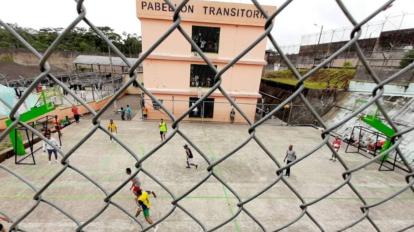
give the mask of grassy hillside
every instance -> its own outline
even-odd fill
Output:
[[[325,69],[321,69],[319,70],[305,81],[305,87],[311,89],[324,89],[328,87],[328,81],[330,86],[330,87],[337,86],[338,89],[343,89],[348,85],[350,80],[355,76],[356,70],[352,68],[327,68]],[[297,84],[297,80],[293,74],[290,70],[279,70],[281,71],[267,72],[262,79],[278,83],[290,85],[294,86]],[[309,71],[308,69],[300,69],[299,71],[302,75]]]

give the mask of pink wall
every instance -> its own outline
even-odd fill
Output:
[[[145,60],[144,63],[145,71],[143,77],[145,87],[150,88],[157,88],[178,89],[182,89],[184,86],[189,87],[190,83],[190,63],[185,62],[171,61],[149,60]]]
[[[189,97],[195,97],[197,96],[185,95],[174,95],[176,96],[158,94],[154,94],[157,98],[163,100],[163,104],[166,108],[168,110],[173,113],[176,118],[183,114],[189,107]],[[188,116],[184,119],[188,120],[190,119],[193,121],[212,121],[229,122],[230,118],[231,104],[223,97],[213,97],[215,102],[214,105],[214,113],[213,118],[189,118]],[[235,98],[236,101],[248,118],[254,122],[257,99],[253,98]],[[153,109],[151,101],[148,99],[146,99],[146,106],[148,109],[148,119],[157,120],[162,119],[169,119],[166,113],[160,110]],[[246,122],[236,110],[235,123],[244,123]]]
[[[144,62],[145,69],[144,78],[145,87],[149,88],[164,89],[198,89],[190,87],[190,64],[202,64],[204,63],[192,62],[173,61],[159,60],[148,60]],[[222,79],[222,86],[228,91],[234,92],[257,93],[260,85],[260,78],[262,71],[262,67],[255,65],[235,65],[223,74]],[[220,71],[225,65],[223,64],[217,64],[217,67]]]
[[[198,55],[191,51],[191,45],[178,30],[174,30],[151,54],[143,63],[144,69],[143,78],[145,87],[160,99],[164,99],[164,105],[177,116],[189,108],[189,97],[201,94],[199,88],[190,87],[190,64],[206,64]],[[206,1],[193,1],[194,7],[199,9],[188,15],[182,15],[181,27],[191,38],[192,34],[192,26],[220,27],[219,49],[217,54],[211,53],[205,54],[219,70],[221,69],[264,33],[264,18],[251,21],[247,18],[211,15],[207,17],[201,9],[206,5],[214,5],[218,7],[232,7],[250,9],[254,9],[253,4],[241,4]],[[223,74],[222,87],[232,95],[241,106],[250,119],[254,121],[257,100],[260,96],[258,93],[264,60],[266,44],[266,39],[263,39],[236,64]],[[143,52],[147,50],[172,26],[172,21],[167,19],[170,13],[160,10],[152,10],[144,9],[137,0],[137,11],[141,24]],[[231,107],[220,93],[215,93],[214,119],[202,119],[217,121],[229,121],[229,115]],[[149,119],[167,118],[158,111],[151,110],[152,105],[149,100]],[[243,122],[237,112],[236,121]],[[268,11],[273,11],[276,7],[266,7]],[[201,92],[207,92],[208,88],[202,88]],[[146,0],[150,2],[158,2],[158,0]],[[192,117],[191,120],[200,120]]]
[[[264,31],[263,27],[228,25],[222,25],[202,23],[181,22],[181,26],[191,38],[192,25],[201,26],[220,27],[220,39],[219,54],[207,54],[213,58],[233,58],[241,52],[246,47],[255,41]],[[163,41],[155,51],[150,55],[165,55],[191,57],[193,56],[190,45],[179,31],[175,30],[167,39]],[[142,40],[143,51],[147,50],[171,25],[171,22],[164,20],[141,19]],[[241,59],[244,60],[251,60],[264,62],[264,53],[266,45],[266,39],[264,39],[254,48]]]

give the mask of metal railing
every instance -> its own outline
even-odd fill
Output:
[[[126,57],[87,17],[86,10],[82,0],[78,0],[76,7],[78,15],[62,32],[58,37],[42,55],[37,51],[9,26],[0,19],[0,24],[4,27],[18,40],[39,59],[39,65],[40,73],[26,90],[21,99],[15,106],[7,106],[12,110],[9,116],[13,123],[0,135],[0,140],[4,139],[12,129],[21,126],[31,131],[42,139],[47,141],[45,137],[27,123],[20,120],[17,110],[23,103],[24,99],[31,93],[42,79],[48,78],[54,81],[82,104],[93,116],[91,120],[93,127],[79,142],[65,153],[56,147],[62,159],[61,164],[62,168],[39,189],[11,169],[0,164],[0,169],[17,178],[33,190],[33,206],[17,218],[11,218],[13,223],[10,229],[14,231],[23,230],[20,225],[22,221],[30,215],[42,204],[46,204],[57,210],[77,226],[76,231],[83,231],[85,227],[96,219],[111,206],[116,207],[141,226],[143,231],[147,231],[168,218],[175,211],[180,210],[196,222],[202,231],[214,231],[223,227],[244,212],[262,231],[266,231],[265,227],[245,206],[277,184],[284,184],[302,202],[298,206],[301,212],[297,217],[283,225],[275,225],[271,230],[279,231],[287,228],[306,217],[313,223],[318,230],[325,231],[320,218],[316,217],[309,209],[314,205],[347,186],[361,203],[361,212],[358,218],[337,231],[345,231],[364,221],[369,223],[373,230],[380,231],[380,228],[370,215],[371,210],[398,196],[407,189],[414,191],[414,171],[400,150],[399,145],[403,136],[414,129],[414,126],[401,131],[390,118],[381,103],[381,98],[384,91],[384,85],[394,80],[414,67],[414,63],[381,81],[368,63],[358,44],[358,40],[361,36],[361,27],[392,4],[395,0],[389,0],[361,21],[357,21],[342,1],[336,0],[336,3],[353,27],[349,41],[334,53],[303,75],[295,68],[280,47],[271,33],[273,26],[273,20],[288,7],[293,0],[287,0],[273,13],[269,15],[256,0],[251,1],[265,17],[266,21],[263,33],[222,69],[218,70],[181,26],[180,10],[190,1],[186,0],[176,6],[168,0],[164,2],[175,10],[171,25],[156,42],[140,55],[136,63],[130,63]],[[174,31],[178,31],[195,49],[198,54],[211,69],[215,70],[215,84],[191,107],[182,115],[176,117],[157,100],[154,95],[138,82],[138,87],[153,101],[157,102],[172,122],[172,131],[164,141],[145,154],[142,158],[138,158],[137,154],[115,136],[115,141],[119,144],[135,159],[137,171],[111,191],[106,190],[96,181],[70,163],[70,159],[78,148],[83,144],[95,133],[100,130],[110,136],[112,135],[100,122],[101,115],[110,108],[113,103],[137,78],[135,71],[139,65]],[[392,139],[392,146],[383,153],[395,151],[409,171],[405,177],[406,185],[383,199],[373,203],[368,203],[357,187],[351,181],[353,174],[381,158],[380,155],[351,169],[329,142],[329,133],[360,113],[369,106],[375,103],[387,122],[396,132]],[[99,112],[95,111],[52,74],[48,60],[66,34],[82,21],[95,31],[128,66],[130,79],[118,90],[112,98]],[[271,110],[266,116],[255,122],[250,120],[222,86],[222,80],[223,74],[259,43],[267,37],[298,80],[295,91],[277,107]],[[303,94],[304,88],[304,81],[350,47],[355,47],[359,58],[377,85],[369,101],[334,125],[328,127]],[[247,132],[250,136],[231,151],[218,160],[212,161],[180,128],[180,124],[187,115],[199,104],[211,95],[215,91],[219,91],[245,120],[249,127]],[[264,145],[256,135],[256,129],[274,114],[296,97],[300,98],[305,106],[313,115],[318,123],[323,129],[321,133],[323,141],[310,151],[302,155],[295,161],[285,166],[274,156],[272,151]],[[175,136],[181,137],[199,153],[208,164],[206,171],[206,176],[183,194],[176,196],[154,175],[141,165],[158,150],[169,142]],[[242,199],[239,193],[235,191],[221,178],[214,171],[221,163],[231,157],[250,141],[255,142],[267,155],[277,168],[273,182],[246,199]],[[342,174],[343,181],[334,188],[313,200],[306,200],[289,182],[282,174],[285,169],[298,164],[307,159],[324,146],[328,147],[337,157],[340,164],[344,170]],[[140,172],[144,173],[171,195],[171,210],[145,229],[140,222],[112,199],[132,178]],[[56,203],[50,201],[43,195],[54,183],[54,181],[69,169],[78,173],[99,189],[105,196],[102,200],[105,205],[96,214],[92,215],[85,221],[78,220],[75,215],[71,215]],[[239,208],[233,215],[212,228],[208,228],[191,212],[185,209],[181,202],[184,198],[204,184],[209,178],[214,178],[229,190],[237,200],[235,205]],[[414,223],[400,230],[404,231],[414,228]],[[7,216],[7,212],[0,211],[0,215]]]

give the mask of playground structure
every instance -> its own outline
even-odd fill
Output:
[[[58,119],[57,115],[45,115],[54,110],[55,106],[50,97],[46,96],[45,91],[38,87],[38,98],[34,106],[25,112],[19,115],[19,120],[26,123],[44,135],[53,133],[57,133],[59,136],[59,141],[61,145],[61,134],[60,130],[62,126]],[[34,144],[42,140],[37,135],[22,125],[19,125],[11,130],[9,136],[15,155],[15,164],[36,164],[34,153],[39,150],[39,148],[35,149]],[[6,125],[9,126],[13,123],[10,118],[6,120]],[[30,157],[32,158],[32,162],[23,162]],[[25,151],[27,146],[30,151]],[[61,122],[65,125],[67,123]]]
[[[15,128],[14,138],[11,139],[15,153],[15,164],[35,165],[36,163],[34,154],[42,148],[41,146],[35,148],[35,144],[41,141],[41,138],[34,133],[30,131],[24,126],[19,126]],[[36,129],[44,135],[55,133],[59,134],[58,135],[58,140],[60,145],[62,145],[60,126],[57,121],[57,116],[46,115],[45,117],[42,117],[34,121],[27,123],[32,127]],[[32,162],[23,162],[30,157]],[[24,145],[23,137],[26,137],[26,142]],[[26,152],[26,147],[28,147],[30,151]]]
[[[392,146],[391,138],[395,135],[395,131],[391,127],[386,124],[376,115],[363,115],[360,119],[375,130],[361,126],[354,126],[351,132],[350,137],[345,141],[347,142],[346,153],[350,152],[349,150],[349,146],[353,146],[357,148],[357,153],[365,152],[374,156],[381,155],[379,171],[393,171],[397,165],[396,162],[398,157],[394,154],[393,161],[389,162],[390,154],[386,151]],[[367,134],[372,136],[367,136],[371,142],[362,141]],[[386,167],[384,163],[388,163],[392,165],[391,167]],[[355,133],[358,133],[358,138],[359,139],[355,140]]]
[[[15,153],[15,164],[27,164],[21,162],[29,156],[33,157],[33,165],[35,162],[33,155],[35,151],[33,150],[34,134],[29,135],[27,128],[21,126],[11,130],[9,135],[12,146]],[[41,130],[47,132],[49,120],[48,116],[44,118],[39,119],[36,121],[32,121],[53,110],[55,107],[52,102],[48,102],[43,92],[40,96],[41,96],[43,104],[39,106],[35,106],[28,111],[20,115],[20,121],[25,122],[29,122],[33,128],[37,128],[40,123],[42,126]],[[26,138],[27,138],[30,149],[30,154],[26,157],[26,149],[24,145],[23,136],[17,131],[21,131],[25,131]],[[12,124],[12,120],[10,118],[6,121],[6,125],[9,126]],[[24,157],[18,160],[18,156]]]
[[[123,79],[121,74],[86,72],[84,73],[73,73],[57,74],[56,78],[67,86],[84,100],[87,101],[93,101],[98,100],[113,94],[122,84]],[[39,86],[42,86],[42,90],[47,98],[51,99],[55,105],[72,105],[76,100],[71,97],[66,91],[50,79],[45,78],[41,80]],[[19,93],[30,85],[34,81],[34,77],[30,78],[20,77],[18,79],[8,80],[7,76],[0,74],[0,84],[16,89],[16,96],[19,97],[17,93]]]
[[[59,122],[56,116],[45,115],[54,110],[57,105],[69,105],[76,104],[76,100],[54,82],[48,79],[43,79],[36,88],[37,96],[37,100],[34,105],[26,106],[26,108],[20,115],[20,120],[27,123],[34,128],[38,129],[42,134],[51,133],[58,133],[60,141],[61,136],[60,129],[70,124],[69,118],[61,119]],[[84,101],[94,101],[98,99],[102,99],[114,93],[122,84],[122,76],[118,75],[95,73],[77,73],[73,74],[63,74],[57,75],[57,79],[66,84],[74,93],[79,95]],[[15,155],[15,164],[35,164],[34,153],[39,149],[34,149],[33,145],[40,140],[34,133],[29,133],[24,126],[18,126],[10,132],[9,136]],[[35,80],[32,78],[26,78],[20,77],[19,79],[9,80],[6,75],[1,75],[0,83],[7,87],[15,90],[15,99],[19,99],[24,89],[30,85]],[[32,156],[32,162],[28,163],[22,162]],[[12,122],[9,118],[5,125],[10,126]],[[9,106],[15,103],[10,101]],[[27,147],[30,149],[26,152]]]

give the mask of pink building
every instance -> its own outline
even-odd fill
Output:
[[[221,69],[263,33],[265,21],[263,16],[253,4],[245,4],[190,0],[188,4],[182,9],[181,18],[181,26],[192,38],[219,70]],[[143,63],[143,80],[145,87],[161,100],[166,108],[172,111],[175,116],[181,115],[214,84],[214,73],[179,32],[175,30]],[[263,40],[222,76],[222,86],[241,107],[251,120],[254,120],[256,108],[257,99],[262,97],[258,94],[264,59],[266,40]],[[173,12],[163,0],[137,0],[137,14],[141,24],[143,51],[147,50],[171,25]],[[192,111],[186,119],[193,120],[218,121],[222,122],[229,121],[232,107],[219,91],[216,91],[202,104]],[[149,111],[148,118],[153,119],[166,118],[165,114],[157,109],[147,96],[145,104]],[[245,122],[237,111],[235,117],[235,122]],[[264,7],[268,13],[274,12],[277,8],[269,6]]]

